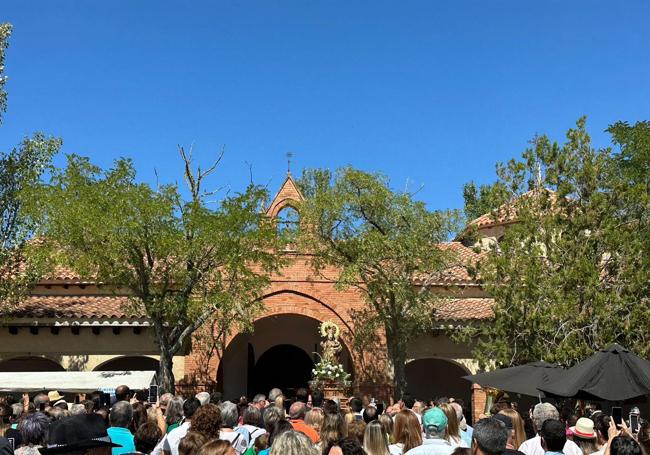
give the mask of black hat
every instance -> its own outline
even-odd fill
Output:
[[[506,429],[511,430],[513,429],[513,424],[512,420],[509,416],[502,414],[497,414],[493,415],[493,417],[501,422],[505,425]]]
[[[47,447],[41,448],[39,450],[41,454],[55,454],[101,447],[122,447],[122,446],[111,442],[110,438],[107,433],[105,424],[101,416],[94,414],[82,414],[65,418],[52,423],[49,432],[49,439]]]
[[[0,437],[0,455],[12,455],[14,454],[14,450],[12,446],[10,444],[8,439],[4,437]]]

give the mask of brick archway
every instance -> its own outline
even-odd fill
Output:
[[[286,313],[267,314],[255,322],[253,333],[238,333],[228,344],[220,360],[216,375],[218,390],[224,393],[225,397],[253,396],[258,393],[268,393],[271,387],[280,387],[288,397],[292,397],[298,387],[307,387],[311,376],[311,370],[322,352],[320,329],[320,321],[304,314]],[[340,355],[340,360],[345,369],[354,377],[355,367],[352,354],[344,342],[343,350]],[[271,355],[272,362],[266,362],[263,369],[260,362],[283,345],[287,349],[286,356]],[[265,383],[269,388],[259,388]],[[281,382],[269,383],[270,379]]]
[[[334,305],[329,303],[313,289],[310,293],[303,292],[293,289],[282,288],[284,289],[277,289],[264,295],[261,299],[264,303],[266,307],[265,312],[257,317],[255,321],[272,315],[291,314],[298,314],[310,317],[321,322],[332,320],[340,326],[342,330],[353,336],[354,332],[350,322],[336,309]]]
[[[254,324],[267,318],[281,316],[303,316],[319,323],[330,320],[338,324],[341,329],[341,339],[351,359],[353,369],[357,372],[357,365],[358,359],[353,346],[353,327],[350,321],[346,320],[347,314],[342,311],[350,306],[345,302],[329,303],[317,292],[307,293],[291,288],[276,288],[272,287],[260,300],[264,303],[265,310],[255,318]],[[185,369],[185,381],[189,383],[195,383],[207,385],[217,382],[217,373],[222,362],[223,356],[239,333],[232,333],[224,340],[221,350],[206,358],[202,353],[193,352],[186,358]]]
[[[354,335],[353,327],[337,310],[334,306],[323,301],[316,293],[308,294],[292,289],[276,289],[264,295],[259,299],[265,303],[265,311],[257,316],[252,322],[255,323],[270,316],[293,315],[305,316],[320,322],[331,320],[338,324],[341,329],[341,339],[350,353],[353,352],[352,342]],[[239,333],[231,333],[224,343],[224,351],[230,344]]]

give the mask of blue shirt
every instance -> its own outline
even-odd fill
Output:
[[[471,447],[472,443],[472,437],[470,433],[468,431],[460,430],[460,434],[462,441],[466,444],[468,448]],[[469,426],[468,429],[469,430]]]
[[[119,455],[128,453],[135,452],[134,437],[131,433],[127,428],[117,427],[111,427],[107,429],[108,435],[113,443],[121,445],[123,447],[118,447],[112,448],[112,455]]]
[[[471,442],[473,434],[473,427],[469,426],[471,425],[466,425],[467,429],[466,432],[469,438],[470,442],[470,448],[471,446]]]
[[[433,439],[429,439],[425,438],[421,446],[416,447],[408,451],[407,451],[405,455],[450,455],[454,451],[454,447],[446,440],[437,438]]]

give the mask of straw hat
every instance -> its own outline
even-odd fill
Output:
[[[51,402],[55,402],[60,400],[63,399],[63,396],[58,393],[60,392],[56,391],[50,391],[48,394],[48,400]]]
[[[571,432],[576,436],[582,438],[589,439],[596,438],[597,435],[594,429],[594,423],[591,419],[582,417],[577,420],[576,425],[570,428]]]

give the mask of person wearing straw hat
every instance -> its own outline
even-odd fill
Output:
[[[51,391],[48,393],[48,397],[49,405],[53,406],[58,402],[64,398],[62,395],[60,395],[58,391]]]
[[[594,421],[588,418],[583,417],[578,419],[575,426],[569,427],[573,435],[573,442],[577,444],[583,452],[585,454],[590,454],[598,451],[597,440],[597,434],[594,428]]]

